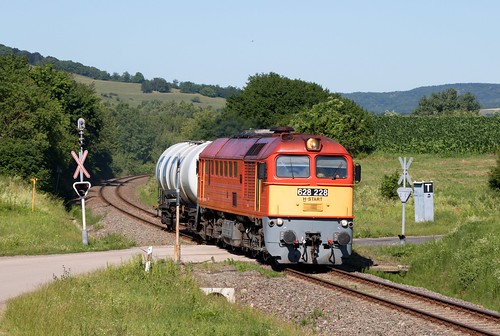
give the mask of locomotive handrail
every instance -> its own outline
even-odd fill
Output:
[[[323,183],[317,183],[318,186],[330,186],[334,187],[338,186],[347,187],[354,187],[354,184],[350,183],[346,184],[347,183],[337,183],[333,184],[331,183],[327,184]]]
[[[278,185],[295,186],[308,186],[312,184],[310,183],[298,183],[280,182],[263,182],[263,184],[268,185]]]

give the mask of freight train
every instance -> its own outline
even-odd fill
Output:
[[[337,142],[324,136],[295,133],[291,127],[277,127],[267,130],[251,130],[242,132],[231,137],[204,142],[182,142],[167,148],[160,157],[156,166],[156,176],[159,187],[159,206],[162,222],[169,229],[173,228],[179,213],[179,222],[204,240],[244,251],[255,257],[261,256],[279,264],[301,264],[340,265],[352,252],[353,228],[353,203],[354,185],[361,180],[361,167],[355,163],[347,150]]]

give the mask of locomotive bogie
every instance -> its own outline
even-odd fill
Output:
[[[268,252],[278,263],[288,264],[293,263],[318,264],[339,265],[343,263],[343,258],[349,257],[352,252],[352,227],[343,228],[338,219],[311,219],[303,218],[285,219],[264,217],[263,222],[265,245]],[[281,219],[282,225],[279,224]]]

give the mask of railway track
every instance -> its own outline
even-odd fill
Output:
[[[500,313],[462,304],[430,294],[420,292],[395,284],[384,282],[380,280],[363,277],[343,271],[335,270],[320,276],[303,273],[292,269],[286,269],[287,274],[325,287],[333,289],[398,310],[404,311],[412,315],[445,325],[467,334],[476,335],[500,335]]]
[[[286,269],[287,274],[326,287],[335,289],[397,310],[454,328],[464,333],[476,335],[500,335],[500,314],[495,312],[475,308],[469,305],[462,305],[452,301],[414,291],[399,285],[359,276],[354,274],[337,270],[321,275],[313,275],[304,273],[291,269]],[[125,195],[124,189],[130,181],[148,177],[144,175],[111,180],[105,185],[101,186],[98,192],[104,202],[138,221],[163,229],[165,227],[152,209],[146,209],[142,206],[131,202]],[[192,237],[188,235],[182,236],[192,241]]]
[[[123,197],[122,190],[126,184],[132,181],[140,179],[146,179],[148,175],[137,176],[127,177],[110,180],[100,187],[98,191],[98,195],[105,203],[130,217],[143,223],[157,227],[164,228],[159,219],[152,211],[134,203]]]
[[[98,193],[100,198],[108,205],[141,223],[149,225],[159,229],[165,230],[166,226],[162,224],[157,213],[151,209],[146,208],[142,205],[132,202],[124,196],[123,190],[128,185],[126,184],[139,179],[147,179],[149,175],[142,175],[138,176],[133,176],[114,179],[110,180],[100,187]],[[179,233],[180,238],[192,240],[192,236],[182,232]]]

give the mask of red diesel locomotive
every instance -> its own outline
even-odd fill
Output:
[[[252,130],[243,132],[229,138],[221,138],[211,142],[184,142],[168,148],[159,159],[156,170],[157,179],[161,188],[160,203],[162,222],[171,227],[175,219],[175,192],[178,186],[182,210],[180,219],[188,225],[189,229],[204,238],[247,251],[256,256],[260,255],[282,264],[309,264],[338,265],[352,253],[353,221],[353,202],[354,184],[361,179],[361,167],[353,163],[352,158],[343,146],[333,140],[323,136],[294,133],[292,128],[282,127],[268,130]]]

